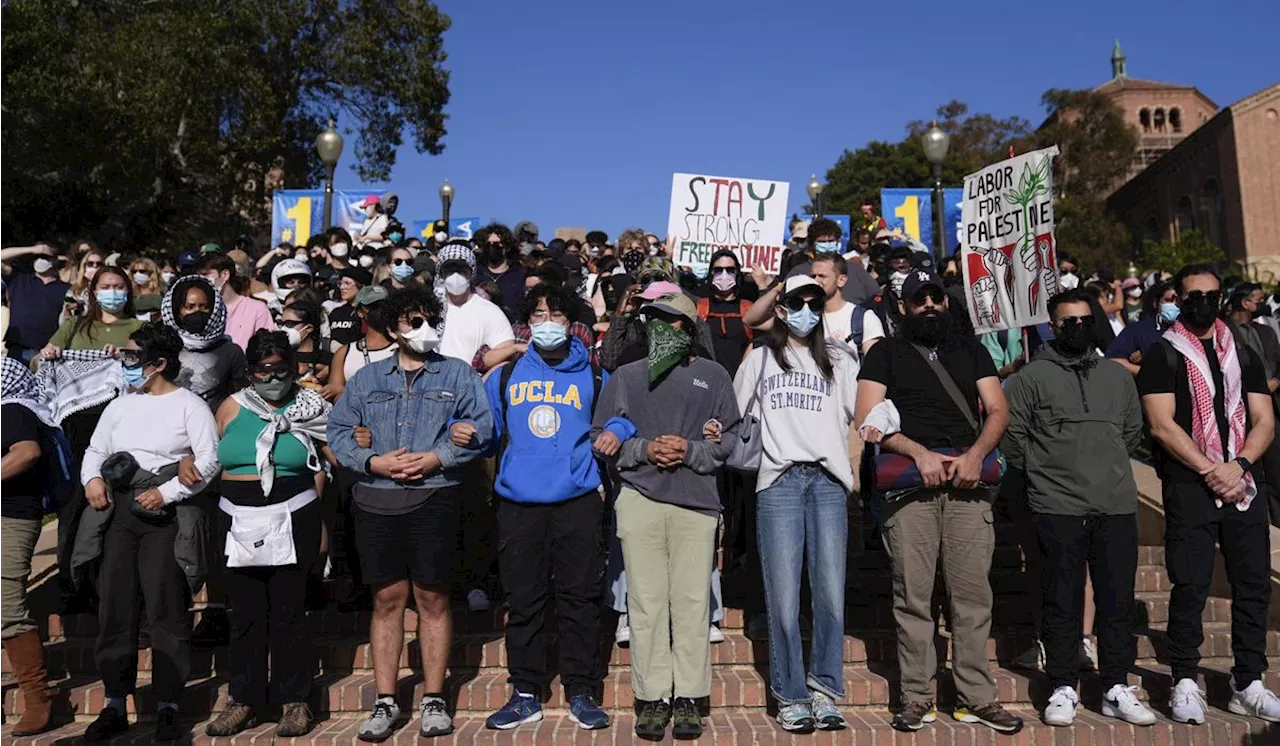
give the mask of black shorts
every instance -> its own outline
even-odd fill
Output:
[[[400,515],[379,515],[365,511],[353,502],[354,530],[363,582],[373,588],[408,579],[422,587],[449,587],[454,579],[463,490],[457,486],[439,489],[422,505],[409,513]]]

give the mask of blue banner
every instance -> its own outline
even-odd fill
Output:
[[[842,253],[847,251],[850,239],[851,219],[849,215],[836,215],[826,214],[821,217],[837,223],[840,227],[842,232],[840,244]],[[791,237],[790,224],[790,219],[784,229],[784,233],[783,242],[789,241]],[[811,222],[818,217],[812,214],[805,214],[800,216],[803,220]]]
[[[451,238],[463,238],[471,241],[475,232],[482,227],[481,219],[477,217],[469,217],[455,218],[451,217],[449,223],[449,234]],[[431,237],[432,226],[437,221],[429,220],[415,220],[410,222],[409,227],[410,231],[409,236],[425,240]]]
[[[324,224],[324,191],[320,189],[301,189],[297,190],[276,190],[273,195],[271,242],[273,246],[279,243],[304,244],[312,236],[321,232]],[[358,232],[365,218],[364,212],[360,205],[370,193],[381,197],[381,192],[365,190],[340,190],[333,193],[332,224],[343,228],[352,233]]]
[[[881,190],[881,204],[882,216],[890,230],[899,230],[933,249],[934,215],[931,188],[886,188]],[[947,254],[953,253],[958,247],[958,233],[961,217],[960,206],[963,196],[963,188],[949,188],[942,190],[947,224],[945,231]]]

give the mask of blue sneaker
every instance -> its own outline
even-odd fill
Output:
[[[570,704],[570,719],[582,729],[590,730],[607,728],[610,723],[609,716],[596,703],[591,695],[582,694],[572,697]]]
[[[485,724],[487,729],[508,730],[516,728],[522,724],[536,722],[543,719],[543,713],[540,704],[535,696],[523,694],[516,691],[508,702],[499,710],[487,718]]]

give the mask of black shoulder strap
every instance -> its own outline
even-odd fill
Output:
[[[590,410],[593,420],[597,401],[599,398],[603,383],[603,369],[598,363],[590,362],[593,379],[593,394]]]
[[[922,345],[911,343],[912,348],[916,350],[935,374],[944,389],[956,405],[976,434],[980,434],[981,430],[971,407],[965,400],[953,378],[933,353]]]
[[[499,374],[499,384],[502,407],[504,431],[506,426],[505,420],[508,403],[508,385],[516,364],[522,356],[518,354],[505,363]]]

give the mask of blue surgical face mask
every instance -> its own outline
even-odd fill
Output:
[[[127,291],[123,289],[99,289],[95,294],[98,302],[102,309],[110,313],[117,313],[123,309],[127,301]]]
[[[800,337],[806,337],[811,333],[818,323],[820,317],[818,313],[814,311],[806,305],[798,311],[788,310],[787,315],[787,325],[794,334]]]
[[[392,266],[391,273],[397,280],[403,282],[413,276],[414,272],[412,265],[408,264],[398,264]]]
[[[699,280],[705,279],[709,274],[709,266],[694,266],[691,273]]]
[[[554,349],[563,345],[567,338],[567,326],[553,321],[546,321],[531,326],[531,339],[537,347],[543,349]]]
[[[1160,307],[1160,319],[1164,324],[1169,325],[1173,324],[1179,318],[1180,312],[1180,307],[1175,303],[1162,303]]]
[[[815,243],[815,250],[819,253],[834,253],[839,251],[840,243],[837,239],[836,241],[821,241]]]
[[[398,243],[403,239],[403,234],[398,232],[393,232],[387,235],[388,240],[394,243]]]
[[[131,390],[139,390],[146,384],[150,377],[143,374],[143,366],[139,365],[137,366],[123,366],[123,372],[124,380]]]

